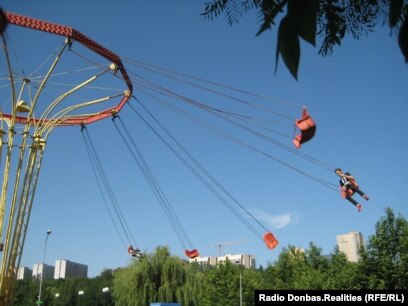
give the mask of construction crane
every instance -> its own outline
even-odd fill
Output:
[[[218,247],[219,251],[219,256],[222,256],[222,248],[227,245],[232,245],[239,244],[250,240],[248,239],[243,239],[239,240],[226,242],[220,242],[215,245],[215,247]]]

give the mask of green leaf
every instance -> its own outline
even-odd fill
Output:
[[[299,65],[300,57],[300,45],[298,35],[295,26],[287,16],[282,19],[279,26],[278,35],[277,51],[276,60],[278,61],[279,54],[281,55],[286,66],[289,70],[292,76],[297,80],[297,74]],[[276,67],[275,72],[277,68],[277,62]]]
[[[397,25],[399,18],[400,20],[404,0],[392,0],[390,1],[389,12],[389,23],[390,27],[393,27]]]
[[[405,59],[405,62],[408,63],[408,21],[407,17],[406,17],[401,25],[400,30],[399,28],[398,42],[402,53]]]
[[[295,0],[289,0],[288,4],[288,8],[287,15],[294,25],[299,36],[314,46],[315,46],[315,42],[317,22],[317,17],[320,5],[320,0],[301,0],[303,1]]]

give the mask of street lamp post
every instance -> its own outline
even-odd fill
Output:
[[[104,306],[106,305],[107,295],[109,292],[109,287],[104,287],[102,290],[104,297]]]
[[[82,305],[82,296],[84,295],[84,291],[82,290],[78,292],[79,300],[79,305]]]
[[[47,230],[46,235],[44,246],[43,256],[42,265],[42,270],[40,278],[40,284],[38,298],[37,304],[39,305],[42,303],[41,298],[42,290],[42,286],[44,270],[45,270],[44,267],[45,258],[46,250],[47,241],[49,236],[52,232],[51,230]]]
[[[240,269],[240,276],[239,280],[240,290],[239,289],[240,297],[240,304],[238,305],[242,306],[242,288],[243,290],[242,285],[242,262],[241,260]]]
[[[56,293],[55,296],[55,305],[60,305],[59,299],[60,297],[60,293]]]

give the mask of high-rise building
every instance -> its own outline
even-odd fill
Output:
[[[361,246],[363,246],[363,237],[361,233],[362,232],[350,232],[350,233],[337,236],[337,245],[340,251],[344,253],[345,253],[346,256],[348,261],[354,262],[358,262],[360,258],[358,252]]]
[[[17,273],[17,280],[27,280],[32,278],[32,275],[33,271],[27,267],[22,267],[24,266],[20,267],[19,266]]]
[[[32,275],[33,279],[39,279],[41,278],[41,274],[43,274],[43,279],[52,279],[54,275],[54,267],[46,264],[40,263],[42,264],[34,264],[33,266]]]
[[[74,262],[66,260],[56,260],[55,265],[54,279],[61,279],[79,277],[87,277],[88,267],[87,265]]]

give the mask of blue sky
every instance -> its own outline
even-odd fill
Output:
[[[202,1],[102,1],[17,1],[2,2],[5,10],[73,27],[125,58],[150,64],[255,93],[276,100],[298,105],[294,107],[269,101],[259,101],[270,108],[294,117],[299,116],[302,105],[306,105],[317,123],[317,133],[313,140],[302,147],[301,151],[333,167],[340,167],[355,175],[362,189],[372,197],[361,213],[332,190],[271,159],[229,141],[163,107],[154,99],[135,90],[136,94],[160,121],[222,185],[277,236],[281,244],[272,252],[206,189],[143,124],[127,105],[120,114],[194,245],[203,256],[218,255],[217,243],[246,239],[241,243],[224,247],[224,253],[255,253],[259,265],[275,261],[281,249],[290,245],[307,248],[311,241],[323,249],[324,254],[332,252],[336,244],[336,235],[360,230],[366,238],[374,233],[375,225],[387,207],[408,217],[408,197],[406,125],[405,121],[408,115],[408,72],[396,40],[385,26],[361,40],[345,39],[330,58],[317,55],[318,49],[303,42],[298,82],[291,77],[281,61],[275,76],[276,28],[255,38],[258,28],[257,17],[252,14],[243,17],[240,23],[230,27],[222,16],[209,23],[200,14],[205,7]],[[58,259],[67,259],[89,265],[89,276],[96,276],[105,268],[114,268],[127,265],[130,259],[111,222],[95,180],[79,127],[66,127],[54,130],[48,141],[21,264],[29,267],[41,261],[45,235],[48,228],[53,231],[48,241],[46,262],[52,264]],[[116,196],[138,247],[150,253],[159,245],[169,245],[173,254],[183,257],[183,250],[172,228],[110,120],[89,125],[88,129]],[[335,174],[272,145],[264,143],[247,133],[242,132],[243,139],[273,156],[309,174],[334,184],[338,181]],[[170,80],[160,80],[161,84],[188,97],[210,105],[240,112],[244,109],[221,96],[216,97]],[[33,42],[27,37],[16,49],[32,53],[30,44],[38,44],[39,48],[49,52],[47,42]],[[234,128],[198,111],[203,121],[213,123],[232,132]],[[128,70],[149,78],[147,72],[125,63]],[[291,147],[290,138],[276,138]],[[258,111],[265,120],[273,120],[269,115]]]

